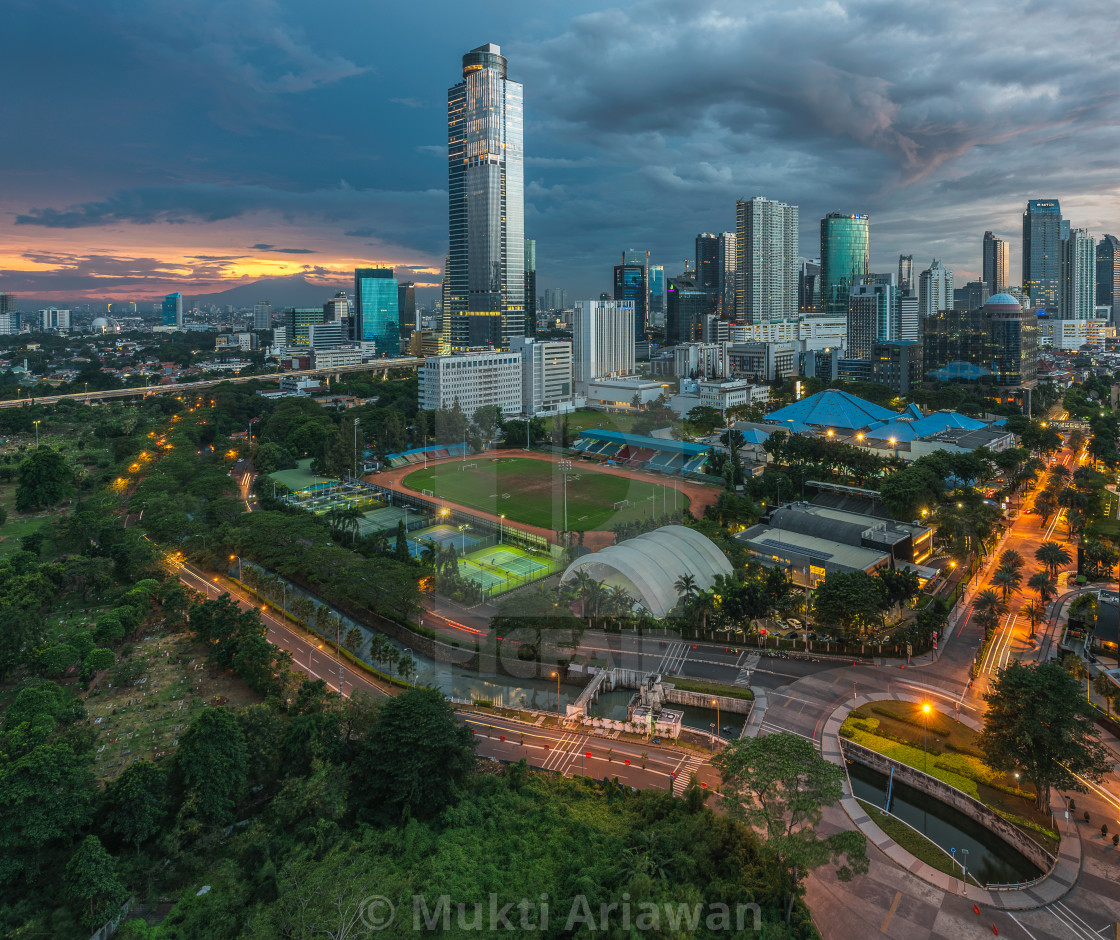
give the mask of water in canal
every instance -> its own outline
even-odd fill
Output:
[[[599,694],[598,701],[589,707],[588,714],[594,717],[625,721],[628,713],[628,703],[636,690],[622,688]],[[681,723],[686,727],[696,731],[711,734],[717,721],[717,713],[715,709],[676,705],[667,706],[685,713]],[[736,739],[740,735],[746,716],[727,712],[720,712],[718,716],[720,728],[720,737],[727,739]]]
[[[962,850],[968,850],[968,871],[981,884],[1005,884],[1022,883],[1036,879],[1041,873],[1034,865],[1001,839],[983,826],[957,810],[896,780],[893,787],[890,812],[920,832],[947,852],[955,847],[957,861],[964,858]],[[851,761],[848,768],[854,796],[881,809],[885,808],[888,783],[887,776],[863,765]]]

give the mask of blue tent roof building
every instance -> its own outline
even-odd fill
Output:
[[[803,429],[834,429],[841,432],[853,432],[900,418],[898,413],[837,389],[827,389],[821,392],[772,412],[766,417],[766,421],[788,429],[795,433]]]

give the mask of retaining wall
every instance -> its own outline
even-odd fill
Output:
[[[750,715],[754,704],[751,700],[721,696],[682,690],[667,686],[665,697],[668,703],[711,709],[713,700],[718,702],[720,711],[737,714]]]
[[[894,778],[958,810],[997,835],[1046,874],[1055,866],[1056,859],[1023,831],[968,795],[941,781],[906,765],[895,762],[877,752],[840,737],[840,745],[845,758],[888,775],[894,767]]]

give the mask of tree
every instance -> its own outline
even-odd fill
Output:
[[[473,766],[475,741],[471,728],[459,724],[450,704],[438,689],[412,688],[381,704],[375,722],[357,758],[358,778],[366,782],[354,793],[367,816],[392,818],[433,818],[456,799]]]
[[[983,628],[985,632],[985,638],[998,625],[1000,618],[1008,613],[1009,607],[1005,597],[990,587],[978,593],[974,601],[973,606],[977,621]]]
[[[1030,624],[1030,639],[1034,637],[1038,625],[1045,617],[1045,609],[1043,604],[1032,599],[1022,606],[1021,611],[1027,618]]]
[[[1043,543],[1035,552],[1036,559],[1047,567],[1053,580],[1057,580],[1058,570],[1071,562],[1072,556],[1068,549],[1056,542],[1048,541]]]
[[[363,643],[363,639],[361,631],[357,626],[352,626],[345,635],[344,644],[353,654],[358,655]]]
[[[1018,590],[1022,582],[1022,577],[1017,568],[1005,566],[1002,563],[993,574],[990,582],[998,586],[1002,591],[1005,601],[1009,594]]]
[[[188,806],[203,820],[218,825],[224,825],[233,820],[233,812],[241,798],[247,781],[247,756],[244,735],[233,716],[223,708],[205,709],[182,736],[174,767],[175,779],[183,791]]]
[[[1094,783],[1112,769],[1109,753],[1099,742],[1092,706],[1087,702],[1078,682],[1059,665],[1052,663],[1025,665],[1013,660],[1008,667],[998,674],[991,689],[985,696],[988,708],[978,743],[989,765],[1004,771],[1017,770],[1035,786],[1037,808],[1045,808],[1051,787],[1086,792],[1084,780]]]
[[[105,798],[106,815],[105,826],[107,830],[135,847],[138,853],[141,844],[158,832],[166,810],[164,799],[165,785],[165,775],[161,768],[151,761],[141,760],[128,765],[119,777],[108,785]]]
[[[55,506],[70,493],[74,473],[65,458],[52,449],[44,446],[34,450],[19,466],[19,482],[16,493],[15,508],[21,513]]]
[[[818,622],[837,626],[854,638],[879,623],[885,600],[883,582],[862,571],[844,572],[830,573],[818,586],[814,599],[814,614]]]
[[[88,834],[71,857],[66,867],[66,881],[67,893],[71,899],[82,904],[81,921],[88,930],[94,930],[113,917],[128,897],[128,893],[117,875],[115,861],[104,848],[96,836]]]
[[[1027,587],[1037,592],[1039,597],[1039,602],[1044,608],[1054,596],[1057,592],[1057,587],[1054,581],[1050,577],[1047,571],[1040,571],[1030,576],[1027,582]]]
[[[841,882],[868,870],[865,840],[861,833],[847,830],[819,839],[816,829],[824,808],[837,802],[842,795],[843,768],[819,756],[812,742],[795,734],[783,732],[750,739],[733,741],[712,761],[721,771],[723,803],[731,817],[763,832],[767,843],[783,865],[786,882],[784,886],[787,925],[802,881],[811,871],[830,862],[843,862],[836,871]]]

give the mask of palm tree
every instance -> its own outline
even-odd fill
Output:
[[[1039,571],[1032,575],[1027,582],[1027,587],[1034,591],[1038,592],[1040,604],[1044,606],[1050,601],[1057,592],[1057,587],[1047,571]]]
[[[685,574],[675,579],[674,588],[678,596],[683,596],[687,604],[695,597],[699,590],[695,577],[690,574]]]
[[[1056,542],[1049,541],[1043,543],[1034,553],[1037,560],[1047,566],[1053,580],[1057,580],[1058,570],[1071,562],[1072,556],[1068,549]]]
[[[979,593],[974,601],[973,608],[979,623],[984,627],[985,637],[996,627],[1000,618],[1008,612],[1008,605],[1006,600],[995,590],[988,588]]]
[[[309,625],[316,607],[315,602],[309,598],[302,595],[297,595],[292,601],[290,606],[295,617]]]
[[[1023,567],[1024,563],[1023,556],[1017,551],[1013,549],[1007,549],[1000,555],[999,562],[999,566],[1017,570]]]
[[[621,586],[616,585],[609,588],[607,597],[608,607],[615,616],[626,616],[630,614],[633,607],[634,601],[633,597]]]
[[[1016,568],[1006,567],[1001,565],[992,576],[991,583],[999,586],[1002,590],[1004,601],[1012,591],[1017,591],[1022,581],[1022,576]]]
[[[1042,521],[1044,525],[1054,513],[1057,508],[1057,502],[1053,495],[1048,491],[1043,491],[1036,499],[1034,504],[1036,513],[1042,517]]]
[[[386,651],[391,645],[386,636],[377,632],[372,638],[370,642],[369,655],[370,661],[379,666],[384,660],[386,655]]]
[[[1033,639],[1037,625],[1045,618],[1045,610],[1044,605],[1034,600],[1030,600],[1021,608],[1020,612],[1026,616],[1030,624],[1030,638]]]
[[[1050,476],[1051,482],[1063,485],[1068,481],[1072,474],[1068,467],[1062,464],[1055,464],[1050,471]]]
[[[424,564],[431,566],[433,569],[438,570],[437,563],[441,555],[441,551],[437,545],[429,540],[424,540],[420,556],[420,561]]]
[[[571,581],[576,597],[580,599],[582,615],[587,616],[587,593],[591,584],[594,583],[589,573],[583,569],[577,570]]]

